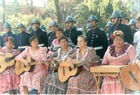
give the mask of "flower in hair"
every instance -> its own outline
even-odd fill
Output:
[[[110,36],[111,39],[114,39],[114,35],[112,33]]]
[[[8,37],[6,36],[4,39],[4,41],[7,41]]]

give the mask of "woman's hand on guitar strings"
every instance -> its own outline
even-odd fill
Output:
[[[72,70],[73,68],[74,70],[74,65],[71,63],[69,63]]]
[[[24,63],[26,67],[29,67],[29,62],[25,60]]]
[[[52,59],[56,61],[58,62],[62,62],[60,61],[62,60],[56,57]]]

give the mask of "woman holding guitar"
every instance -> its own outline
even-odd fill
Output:
[[[20,76],[19,78],[19,76],[15,74],[14,65],[13,66],[7,67],[5,71],[1,73],[0,74],[0,94],[3,94],[8,92],[6,91],[10,91],[10,94],[16,94],[15,89],[17,89],[19,93]],[[9,37],[5,38],[5,43],[6,47],[2,48],[1,46],[0,49],[0,56],[5,56],[5,53],[10,53],[14,56],[20,54],[20,51],[18,50],[14,50],[13,48],[14,42],[14,38],[12,37]]]
[[[54,72],[56,73],[53,73],[47,76],[44,86],[43,91],[44,94],[65,94],[67,89],[67,82],[60,82],[59,78],[58,77],[58,72]],[[58,62],[59,63],[60,63],[65,60],[68,56],[69,55],[70,55],[75,51],[70,47],[68,45],[68,41],[67,37],[64,36],[60,38],[59,39],[58,41],[61,47],[61,48],[58,49],[57,52],[52,53],[49,57]]]
[[[113,38],[113,43],[115,44],[110,45],[107,50],[104,56],[102,63],[102,65],[128,65],[128,63],[132,61],[134,58],[136,54],[136,52],[133,46],[127,43],[124,43],[124,35],[122,31],[116,30],[111,36],[112,40]],[[121,86],[119,82],[119,79],[116,77],[115,76],[111,77],[105,76],[103,80],[101,91],[101,94],[122,94]],[[126,93],[130,93],[127,88],[125,92]]]
[[[47,55],[46,52],[47,52],[47,48],[45,47],[39,47],[38,45],[39,41],[37,37],[38,36],[32,36],[29,41],[29,42],[31,46],[32,47],[26,47],[26,49],[19,55],[15,58],[16,60],[21,62],[25,64],[25,66],[29,66],[28,60],[27,62],[24,58],[28,58],[28,57],[33,59],[39,63],[35,65],[34,70],[33,72],[25,72],[25,73],[21,75],[20,88],[20,93],[23,94],[29,94],[29,91],[33,90],[34,89],[35,89],[37,94],[42,92],[43,88],[43,84],[45,83],[45,78],[47,74],[47,66],[49,65],[45,65],[44,66]]]
[[[68,81],[67,94],[96,94],[96,89],[97,89],[94,78],[93,73],[90,72],[90,67],[95,66],[97,66],[97,63],[89,62],[87,63],[82,66],[82,70],[79,75],[72,77],[70,77],[70,79]],[[74,69],[74,65],[72,64],[77,64],[88,59],[92,58],[96,56],[96,50],[95,52],[94,48],[90,47],[87,46],[87,37],[80,35],[82,36],[78,36],[78,43],[77,43],[79,48],[76,52],[69,56],[66,60],[70,65],[72,69]]]

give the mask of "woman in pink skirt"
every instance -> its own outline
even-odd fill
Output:
[[[104,64],[107,65],[126,65],[133,60],[136,54],[136,52],[133,46],[127,43],[124,43],[124,35],[122,31],[118,31],[118,30],[114,32],[111,36],[112,40],[113,38],[113,43],[115,44],[110,45],[107,50],[104,56],[102,63],[104,66]],[[114,76],[105,76],[103,80],[102,86],[101,89],[101,94],[122,94],[121,86],[119,81],[118,77]],[[126,88],[125,93],[128,94],[131,92]]]
[[[48,71],[47,67],[48,69],[48,65],[43,64],[46,62],[46,58],[47,54],[46,55],[47,49],[46,47],[39,47],[38,44],[39,42],[37,36],[32,36],[29,41],[29,42],[31,46],[32,47],[26,47],[26,48],[20,55],[15,58],[16,60],[20,60],[19,61],[24,63],[26,65],[24,66],[29,66],[28,62],[23,58],[31,58],[38,62],[38,64],[36,64],[33,72],[25,72],[25,73],[21,75],[20,88],[20,93],[23,94],[29,94],[29,91],[33,90],[34,89],[35,89],[37,94],[41,93],[43,89],[43,85],[45,82],[45,77],[47,76],[48,72],[46,71]]]
[[[1,73],[0,74],[0,94],[3,94],[8,92],[6,91],[10,91],[10,94],[16,94],[15,90],[17,90],[15,89],[19,90],[20,78],[19,76],[15,74],[14,64],[13,66],[7,67],[5,71]],[[21,51],[12,49],[14,44],[14,38],[12,37],[9,37],[5,38],[6,45],[5,43],[6,47],[4,48],[0,47],[0,56],[5,56],[5,53],[10,53],[14,56],[19,54],[20,52]]]

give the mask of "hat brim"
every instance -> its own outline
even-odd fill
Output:
[[[93,20],[91,20],[87,22],[89,23],[91,21],[95,21]],[[98,22],[99,20],[94,20],[96,21]]]
[[[39,24],[40,27],[40,23],[32,23],[32,25],[35,24]]]
[[[65,23],[68,22],[72,22],[76,23],[76,21],[65,21]]]
[[[134,20],[140,21],[140,18],[138,18]]]

